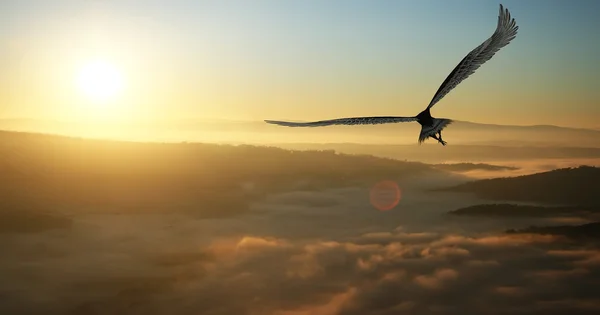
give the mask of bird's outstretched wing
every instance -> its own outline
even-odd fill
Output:
[[[427,108],[431,108],[455,87],[472,74],[483,64],[490,59],[503,47],[509,44],[511,40],[515,38],[517,33],[518,27],[515,21],[511,16],[509,11],[500,4],[500,7],[497,27],[492,36],[468,54],[453,70],[441,85],[432,99]]]
[[[408,122],[417,121],[416,117],[407,117],[390,116],[386,117],[367,117],[345,118],[336,119],[311,122],[293,122],[279,121],[265,120],[266,123],[290,127],[317,127],[335,125],[365,125],[372,124],[370,125],[391,123]]]

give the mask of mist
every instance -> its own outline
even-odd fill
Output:
[[[579,225],[593,221],[593,216],[582,213],[513,217],[463,216],[451,215],[452,211],[491,202],[521,205],[544,204],[506,199],[489,200],[474,193],[442,190],[471,182],[484,175],[470,176],[480,168],[492,179],[523,169],[541,170],[554,163],[534,159],[525,164],[514,163],[511,170],[473,164],[447,171],[435,165],[321,151],[292,151],[265,147],[188,144],[146,144],[69,138],[5,132],[2,150],[2,221],[0,241],[5,252],[1,259],[0,312],[7,314],[91,314],[120,313],[169,314],[440,314],[488,313],[551,314],[595,314],[600,308],[594,292],[598,288],[600,251],[594,238],[574,239],[564,234],[525,231],[532,226]],[[375,184],[386,179],[396,183],[402,195],[396,207],[388,211],[377,210],[368,198]],[[50,159],[36,153],[53,152]]]

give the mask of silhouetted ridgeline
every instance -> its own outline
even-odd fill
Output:
[[[572,215],[586,215],[593,212],[600,212],[600,207],[585,207],[579,206],[549,207],[525,205],[505,204],[481,204],[467,207],[451,211],[447,213],[454,215],[475,216],[491,216],[514,217],[539,217],[563,215],[571,216]]]
[[[541,146],[516,144],[492,145],[469,145],[450,142],[448,146],[442,146],[436,143],[429,142],[422,145],[391,145],[344,143],[312,144],[311,143],[299,144],[280,143],[276,146],[288,149],[301,150],[315,150],[330,149],[349,154],[371,154],[377,156],[406,160],[421,161],[427,163],[439,163],[445,161],[468,161],[473,162],[522,160],[533,159],[562,159],[585,158],[600,158],[600,148],[594,147]],[[447,140],[451,141],[450,135],[446,135]]]
[[[277,148],[204,144],[173,144],[143,143],[91,140],[28,133],[0,132],[0,207],[1,211],[51,211],[60,210],[83,211],[89,210],[108,211],[164,211],[183,210],[210,217],[226,216],[245,211],[251,201],[261,197],[266,193],[289,189],[309,189],[324,186],[330,187],[350,185],[371,180],[396,179],[425,172],[439,172],[424,164],[403,162],[375,157],[342,155],[329,151],[296,152]]]
[[[330,126],[326,128],[282,128],[278,126],[267,124],[263,121],[223,120],[219,119],[201,120],[191,119],[177,120],[161,119],[150,121],[123,124],[115,123],[108,124],[26,119],[0,119],[0,130],[16,130],[32,132],[46,132],[54,134],[73,135],[96,138],[101,135],[115,139],[135,141],[153,141],[160,139],[166,141],[219,142],[223,141],[236,142],[243,138],[243,143],[262,144],[270,143],[319,142],[325,140],[338,143],[351,142],[368,144],[383,143],[407,144],[413,147],[417,145],[417,135],[419,128],[417,124],[396,124],[344,126]],[[600,131],[591,129],[581,129],[553,126],[523,126],[484,124],[455,120],[451,128],[446,129],[446,136],[452,145],[442,152],[450,153],[451,149],[459,145],[465,145],[465,149],[476,145],[527,148],[544,146],[561,147],[585,147],[600,148]],[[359,153],[379,154],[373,147]],[[420,158],[408,157],[412,160],[425,161]],[[391,153],[397,153],[399,148],[395,148]],[[473,157],[472,152],[467,152],[467,156]]]
[[[55,213],[51,213],[33,208],[29,207],[25,208],[17,206],[10,206],[6,203],[0,201],[0,234],[5,233],[11,233],[15,232],[20,233],[33,233],[47,230],[67,228],[72,226],[72,220],[67,216]]]
[[[432,165],[436,168],[443,170],[455,172],[466,172],[475,170],[498,171],[512,170],[516,170],[519,168],[515,167],[505,166],[480,163],[461,163],[447,164],[438,164]]]
[[[496,200],[506,200],[523,201],[565,205],[598,206],[600,202],[598,197],[600,193],[600,168],[585,166],[575,168],[567,168],[529,175],[507,178],[500,178],[480,180],[463,184],[453,187],[442,189],[449,191],[472,192],[481,197]]]
[[[600,239],[600,222],[595,222],[586,224],[574,226],[570,225],[557,226],[539,227],[534,226],[524,229],[516,230],[512,229],[505,231],[510,234],[517,233],[529,233],[542,234],[559,235],[569,237],[575,239]]]

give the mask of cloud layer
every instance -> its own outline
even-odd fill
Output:
[[[305,240],[299,241],[256,235],[218,239],[204,246],[170,244],[171,246],[142,247],[140,243],[122,242],[121,250],[103,247],[99,238],[95,240],[97,248],[78,252],[48,248],[43,259],[36,259],[41,253],[21,253],[22,265],[2,264],[3,270],[12,265],[12,273],[3,278],[13,281],[2,283],[2,310],[10,312],[101,313],[188,314],[274,314],[281,315],[314,314],[330,315],[339,314],[514,314],[594,314],[600,311],[600,302],[597,297],[600,275],[600,251],[595,247],[583,247],[561,237],[526,234],[466,236],[458,234],[409,233],[397,230],[359,235],[343,240]]]
[[[597,293],[600,288],[600,247],[593,243],[580,243],[558,236],[530,234],[503,234],[504,223],[443,217],[446,211],[478,202],[463,195],[441,193],[433,195],[402,185],[403,197],[398,207],[390,211],[380,212],[371,208],[368,201],[368,190],[356,187],[316,192],[291,192],[270,196],[262,203],[253,205],[251,213],[221,219],[203,219],[179,213],[83,214],[74,217],[71,229],[24,235],[0,235],[0,245],[7,254],[0,257],[0,314],[191,314],[290,315],[485,314],[599,314],[600,306]]]

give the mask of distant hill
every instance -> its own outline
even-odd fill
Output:
[[[18,131],[41,132],[68,135],[80,134],[86,137],[100,137],[124,140],[149,141],[230,142],[243,142],[247,144],[308,143],[324,143],[395,144],[417,145],[420,126],[416,123],[357,126],[334,126],[319,128],[287,128],[267,124],[262,121],[208,120],[184,120],[156,121],[132,124],[114,123],[95,124],[24,119],[0,119],[0,129]],[[563,127],[545,125],[527,126],[483,124],[456,120],[445,132],[445,139],[452,145],[537,146],[588,147],[600,148],[600,130]],[[285,119],[285,117],[265,117],[265,119]]]
[[[449,164],[443,163],[445,164],[434,164],[433,166],[438,169],[455,172],[466,172],[476,170],[497,171],[512,170],[516,170],[519,168],[514,167],[495,165],[488,164],[482,163],[459,163]]]
[[[585,166],[575,168],[567,168],[529,175],[507,178],[500,178],[481,180],[470,182],[453,187],[442,189],[449,191],[472,192],[483,198],[495,200],[507,200],[533,202],[549,204],[565,205],[600,206],[600,168]]]
[[[571,225],[556,226],[538,227],[533,226],[525,229],[516,230],[512,229],[505,231],[510,234],[519,233],[529,233],[542,234],[559,235],[564,236],[575,239],[600,239],[600,222],[595,222],[586,224],[573,226]]]
[[[591,213],[600,213],[600,207],[565,206],[558,206],[550,207],[526,205],[504,204],[483,204],[466,207],[451,211],[447,214],[463,216],[486,216],[509,217],[545,217],[565,215],[568,216],[579,215],[586,216]]]
[[[278,147],[295,150],[321,150],[332,149],[342,153],[355,154],[370,154],[382,157],[418,161],[429,163],[439,163],[443,161],[462,161],[477,162],[510,161],[536,159],[555,159],[600,158],[600,148],[570,147],[551,147],[530,145],[526,146],[492,145],[464,145],[451,143],[445,147],[435,143],[430,143],[419,146],[413,145],[391,145],[344,143],[310,144],[297,143],[293,144],[279,143]]]
[[[538,125],[524,126],[484,124],[462,121],[453,124],[453,129],[449,128],[447,134],[460,139],[460,144],[482,144],[508,146],[521,146],[525,145],[548,146],[568,146],[566,147],[581,146],[600,147],[600,142],[598,138],[600,131],[593,129],[574,128],[549,125]]]
[[[55,213],[49,213],[45,211],[41,211],[29,209],[24,209],[17,207],[11,207],[10,209],[6,209],[6,204],[1,203],[3,207],[0,211],[0,235],[6,233],[35,233],[49,230],[69,228],[72,226],[72,222],[69,217]]]
[[[324,187],[341,187],[358,184],[369,184],[384,179],[400,179],[425,173],[444,173],[425,164],[373,157],[338,154],[332,151],[311,151],[301,152],[269,147],[219,145],[194,143],[144,143],[86,139],[26,133],[0,131],[0,222],[0,228],[19,225],[28,220],[39,222],[37,229],[69,226],[69,220],[54,216],[57,211],[183,211],[202,217],[220,217],[233,215],[247,211],[251,202],[267,194],[285,190],[302,189],[306,190]]]
[[[334,150],[340,153],[353,154],[364,154],[401,160],[419,161],[427,163],[466,162],[477,163],[537,159],[600,159],[600,131],[594,130],[549,126],[510,126],[481,124],[457,121],[444,131],[444,136],[450,145],[444,147],[433,141],[428,141],[422,145],[416,144],[420,127],[417,123],[359,126],[335,126],[319,128],[289,128],[267,124],[261,121],[191,120],[164,121],[129,124],[115,122],[109,123],[86,123],[47,121],[20,119],[6,120],[0,120],[0,129],[53,134],[90,138],[145,142],[167,142],[171,143],[192,142],[234,144],[269,145],[291,150]]]

